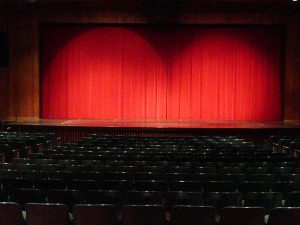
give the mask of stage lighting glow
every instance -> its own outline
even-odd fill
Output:
[[[280,81],[281,61],[281,30],[276,28],[222,27],[183,26],[179,27],[123,26],[63,26],[49,25],[43,28],[42,65],[43,71],[42,118],[62,119],[141,120],[163,121],[236,120],[277,121],[281,119],[281,85]]]

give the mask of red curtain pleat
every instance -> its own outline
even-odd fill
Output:
[[[197,27],[189,26],[167,27],[125,26],[81,26],[59,25],[45,25],[42,29],[42,118],[53,119],[152,120],[233,120],[276,121],[281,120],[281,105],[282,29],[274,27]]]

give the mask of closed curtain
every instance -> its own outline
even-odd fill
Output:
[[[130,26],[46,25],[42,27],[41,40],[42,118],[53,119],[153,120],[185,120],[189,121],[204,120],[233,120],[276,121],[281,119],[281,108],[282,32],[280,28],[274,27],[242,27],[176,26],[171,27],[153,26]]]

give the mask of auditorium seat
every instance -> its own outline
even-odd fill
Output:
[[[74,205],[84,203],[83,194],[83,193],[78,190],[66,190],[56,189],[52,189],[47,191],[47,198],[49,203],[58,203],[66,205],[68,208],[69,209],[71,210]]]
[[[128,191],[134,190],[133,189],[133,182],[130,180],[103,180],[100,185],[101,188],[99,189],[106,190],[113,190],[120,191],[124,193]]]
[[[272,191],[276,192],[280,192],[282,193],[284,198],[288,195],[288,193],[295,191],[300,191],[300,182],[286,181],[279,181],[275,183],[272,188]]]
[[[193,176],[189,173],[165,173],[164,176],[165,181],[168,183],[175,181],[188,180],[192,180]]]
[[[128,172],[106,172],[108,173],[104,173],[104,178],[102,179],[107,180],[133,180],[133,174]]]
[[[112,172],[123,172],[127,173],[132,177],[134,176],[138,169],[138,167],[129,165],[125,166],[118,166],[112,170],[114,171]]]
[[[238,207],[242,206],[242,194],[238,192],[208,192],[204,193],[204,205],[215,207],[219,212],[222,208],[232,206]]]
[[[88,166],[76,163],[77,164],[65,165],[65,170],[70,171],[75,173],[78,172],[84,172],[89,170],[89,167]]]
[[[161,174],[163,173],[157,172],[137,172],[135,175],[135,180],[163,180],[164,178],[165,177]]]
[[[219,178],[218,179],[222,181],[230,181],[236,183],[234,184],[238,184],[247,180],[248,180],[248,176],[244,174],[220,174]]]
[[[89,190],[85,195],[85,199],[86,203],[91,204],[111,204],[117,206],[119,209],[123,204],[124,198],[124,194],[118,191],[108,190],[107,191],[101,190]]]
[[[31,203],[43,203],[46,201],[45,197],[45,193],[40,189],[31,189],[19,188],[15,188],[11,190],[10,191],[10,200],[14,202],[16,202],[22,206],[22,207],[26,205],[24,204]]]
[[[220,178],[220,174],[216,173],[200,173],[198,174],[194,174],[193,176],[193,180],[203,182],[203,183],[209,181],[216,181],[222,179],[222,175]]]
[[[211,167],[205,166],[207,167],[196,167],[194,168],[194,172],[195,174],[204,173],[210,173],[212,174],[217,173],[217,169],[215,167]]]
[[[15,166],[11,163],[0,163],[0,170],[4,170],[13,169],[13,166]]]
[[[37,164],[41,164],[40,163],[36,163],[36,160],[38,160],[46,158],[45,154],[41,152],[35,152],[37,153],[31,152],[32,153],[28,154],[28,158],[33,162]]]
[[[276,179],[276,176],[273,174],[250,174],[248,175],[247,176],[247,181],[252,182],[267,182],[267,183],[272,185],[272,183],[273,185]]]
[[[45,162],[42,163],[44,164],[40,164],[42,170],[46,172],[48,175],[49,176],[51,175],[49,174],[55,173],[57,171],[63,171],[64,169],[64,165],[57,164],[53,164],[53,161],[52,161],[48,164]]]
[[[27,171],[23,171],[23,176],[25,179],[36,180],[46,179],[48,178],[48,174],[44,171],[40,170],[25,170]]]
[[[264,217],[266,212],[264,208],[260,207],[226,207],[222,209],[220,214],[219,225],[264,225]]]
[[[288,207],[300,207],[300,191],[296,191],[294,192],[290,192],[287,196],[285,203],[285,206]]]
[[[20,172],[18,170],[12,169],[1,169],[0,172],[0,179],[7,178],[20,178],[21,176]]]
[[[56,171],[52,173],[49,174],[49,178],[54,179],[68,180],[69,179],[76,179],[76,174],[73,172],[65,170],[61,171]]]
[[[39,180],[34,180],[34,184],[35,188],[41,189],[45,191],[49,190],[50,189],[64,189],[66,188],[66,184],[65,184],[64,180],[60,179],[43,179]]]
[[[171,166],[166,169],[166,173],[191,173],[191,168],[187,166],[179,166],[175,165],[177,166]],[[178,161],[180,163],[184,161]]]
[[[285,175],[277,176],[277,181],[290,182],[288,181],[293,182],[300,182],[300,174],[283,174]]]
[[[296,167],[294,171],[295,174],[300,174],[300,167]],[[299,150],[300,150],[300,149],[299,148]]]
[[[177,205],[172,208],[171,215],[171,224],[174,225],[215,225],[216,223],[216,211],[213,207],[203,206],[185,206]]]
[[[29,163],[29,164],[33,162],[28,158],[12,158],[12,163],[15,164],[25,164]]]
[[[204,192],[234,192],[238,189],[237,188],[234,182],[228,181],[209,181],[204,183]]]
[[[1,188],[0,188],[0,202],[7,202],[8,200],[8,194],[6,190],[7,189]]]
[[[161,193],[156,191],[129,191],[131,192],[127,192],[125,196],[125,204],[130,205],[159,205],[163,204],[163,199]]]
[[[89,190],[96,190],[100,188],[101,186],[98,181],[92,180],[74,179],[70,179],[72,180],[66,180],[65,182],[67,189],[72,190],[79,190],[83,192],[85,192]]]
[[[18,157],[19,157],[19,150],[15,149],[13,149],[13,148],[10,144],[6,143],[0,143],[0,151],[4,153],[3,154],[1,158],[1,162],[7,163],[11,163],[13,158]]]
[[[167,210],[169,210],[175,205],[188,205],[199,206],[203,205],[203,196],[202,192],[194,192],[176,191],[169,191],[171,192],[167,192],[165,198],[165,206]]]
[[[93,180],[98,181],[104,180],[104,176],[103,173],[99,172],[95,172],[91,171],[89,172],[83,172],[76,174],[78,175],[77,179],[85,180],[85,179],[89,180]]]
[[[281,193],[279,192],[251,192],[253,193],[248,193],[245,197],[244,202],[244,206],[251,207],[264,207],[267,211],[268,212],[274,208],[282,206],[282,202],[283,198]]]
[[[195,192],[202,192],[203,188],[203,183],[199,181],[173,181],[168,184],[169,190],[170,191],[178,191]]]
[[[280,167],[286,167],[295,168],[297,165],[297,163],[292,161],[285,161],[277,163],[276,167],[277,166]]]
[[[241,172],[241,167],[221,167],[220,169],[220,173],[225,174],[241,174],[242,170]],[[231,156],[234,157],[235,157],[235,155]]]
[[[164,225],[165,223],[164,214],[164,210],[162,206],[160,205],[125,205],[122,210],[122,225]]]
[[[12,178],[8,179],[1,179],[1,183],[4,189],[9,190],[13,188],[33,188],[33,181],[29,180],[30,179],[15,178]]]
[[[137,170],[141,173],[148,173],[161,174],[164,170],[163,166],[143,166],[145,167],[141,167]]]
[[[160,180],[138,180],[135,182],[134,189],[137,191],[158,191],[163,192],[161,191],[166,191],[167,187],[166,183],[164,181]]]
[[[73,224],[74,225],[116,225],[117,223],[117,211],[115,207],[115,206],[107,204],[78,204],[73,207],[72,213],[74,217]]]
[[[248,193],[253,192],[269,192],[272,186],[272,184],[266,181],[244,181],[239,184],[238,190],[245,195]]]
[[[267,225],[299,225],[300,223],[300,208],[296,208],[290,207],[292,208],[276,208],[272,210],[271,211],[269,216]]]
[[[86,159],[85,160],[81,160],[81,163],[84,165],[92,167],[96,165],[102,165],[103,163],[101,162],[104,162],[100,160]]]
[[[278,175],[282,175],[291,174],[293,172],[293,168],[291,167],[273,167],[272,169],[272,173]]]
[[[69,213],[68,209],[65,205],[61,204],[38,203],[27,203],[25,207],[26,213],[26,217],[27,225],[55,225],[53,224],[60,225],[69,225]]]
[[[23,218],[21,206],[19,204],[11,202],[0,202],[0,224],[7,225],[25,225],[25,222]]]

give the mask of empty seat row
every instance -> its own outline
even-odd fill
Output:
[[[72,176],[59,173],[51,178],[32,177],[28,178],[0,178],[0,186],[5,189],[8,190],[15,187],[24,188],[43,188],[41,189],[54,188],[77,189],[84,191],[94,189],[115,190],[124,191],[137,190],[160,191],[195,191],[200,192],[217,191],[229,191],[234,192],[238,191],[243,193],[243,194],[251,192],[267,192],[271,191],[282,192],[284,195],[289,192],[294,191],[300,191],[300,180],[292,181],[278,181],[274,183],[268,180],[262,181],[262,179],[243,181],[244,180],[239,181],[239,177],[235,175],[233,176],[229,175],[219,179],[215,177],[206,175],[197,176],[197,179],[191,180],[182,180],[184,177],[177,174],[170,174],[167,180],[156,180],[144,178],[140,180],[124,179],[116,179],[112,176],[112,180],[105,180],[101,174],[95,173],[88,173],[76,174],[79,176]]]
[[[68,208],[62,204],[46,204],[30,203],[25,206],[26,217],[24,218],[21,211],[21,207],[15,203],[0,203],[0,224],[19,225],[27,224],[28,225],[69,225],[72,220],[72,225],[115,225],[119,224],[126,225],[164,225],[168,223],[172,225],[227,225],[265,225],[265,210],[259,207],[233,208],[224,208],[221,212],[219,220],[216,220],[216,210],[212,207],[190,206],[174,206],[168,216],[166,216],[163,207],[159,205],[125,205],[122,209],[121,214],[118,215],[116,208],[112,205],[88,205],[80,204],[73,206],[71,219]],[[300,220],[300,208],[276,208],[271,211],[267,221],[267,225],[298,225]]]
[[[20,172],[31,170],[50,172],[62,170],[73,171],[75,172],[82,171],[121,172],[127,172],[133,174],[141,172],[152,172],[164,174],[165,173],[190,173],[194,174],[201,173],[235,174],[273,174],[277,176],[279,175],[292,174],[300,174],[300,170],[299,163],[293,162],[296,167],[288,166],[266,166],[268,165],[254,166],[249,164],[232,166],[221,165],[212,165],[208,166],[198,165],[192,162],[184,162],[185,165],[176,165],[169,161],[157,161],[155,166],[151,162],[139,161],[145,164],[135,165],[139,162],[128,162],[123,164],[123,161],[112,161],[108,162],[102,161],[94,162],[90,162],[90,164],[83,164],[75,160],[58,160],[56,163],[46,162],[42,164],[30,163],[21,163],[7,164],[9,163],[0,164],[0,170],[16,170]]]
[[[7,132],[0,132],[0,162],[11,162],[13,158],[18,157],[27,157],[30,153],[34,152],[38,152],[45,148],[51,148],[61,142],[59,137],[58,139],[54,133],[27,133]]]
[[[78,190],[51,189],[46,192],[40,189],[24,189],[16,188],[7,193],[0,189],[0,201],[13,201],[18,203],[23,206],[27,203],[39,203],[43,202],[56,203],[61,203],[67,205],[70,209],[76,204],[82,203],[97,204],[112,204],[119,207],[125,204],[134,204],[138,205],[143,204],[160,204],[165,206],[166,210],[169,210],[172,206],[177,205],[212,206],[219,210],[225,207],[230,206],[239,207],[243,206],[254,207],[263,207],[268,211],[276,207],[286,206],[293,207],[300,207],[300,192],[292,192],[284,199],[281,193],[277,192],[253,192],[243,196],[240,192],[209,192],[205,193],[195,192],[178,192],[174,191],[164,193],[152,191],[131,191],[124,193],[118,191],[108,190],[90,190],[86,192],[82,192]]]

